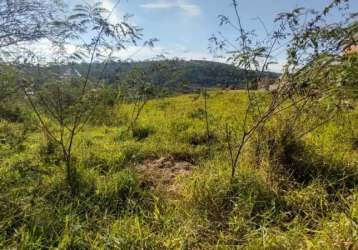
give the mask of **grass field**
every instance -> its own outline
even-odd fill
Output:
[[[132,106],[127,104],[119,105],[98,114],[98,118],[81,132],[75,141],[74,154],[80,193],[74,197],[66,189],[64,169],[61,162],[59,149],[44,137],[43,133],[32,122],[22,123],[0,122],[0,249],[186,249],[358,249],[358,147],[357,143],[358,127],[358,110],[353,110],[338,117],[299,139],[292,138],[287,145],[279,120],[284,119],[285,113],[268,125],[268,134],[273,134],[277,139],[273,156],[266,137],[255,138],[245,149],[237,176],[231,180],[228,153],[226,147],[224,130],[227,124],[234,128],[240,128],[248,99],[243,91],[211,91],[208,100],[208,109],[211,140],[207,141],[204,104],[203,97],[194,94],[153,100],[146,105],[133,132],[128,127]],[[256,145],[262,145],[258,158]],[[301,123],[302,129],[307,124]]]

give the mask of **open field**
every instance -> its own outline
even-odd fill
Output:
[[[70,249],[287,249],[358,249],[358,109],[346,112],[301,137],[296,137],[295,131],[285,133],[283,125],[289,109],[280,114],[267,125],[267,131],[247,145],[241,158],[241,163],[235,178],[230,179],[230,164],[225,138],[225,128],[228,123],[238,135],[248,101],[245,92],[235,91],[211,91],[207,100],[210,137],[207,137],[203,96],[193,94],[152,100],[147,103],[133,132],[128,127],[133,106],[126,104],[103,108],[78,136],[74,146],[74,163],[76,167],[79,193],[73,197],[67,189],[59,148],[44,136],[31,115],[25,118],[23,122],[0,121],[0,249],[36,249],[47,248]],[[306,121],[299,123],[303,131],[310,123]]]
[[[35,250],[39,249],[80,250],[90,249],[151,250],[179,249],[312,250],[358,250],[358,52],[358,1],[340,0],[318,1],[206,0],[147,0],[137,1],[105,0],[0,0],[0,249]]]

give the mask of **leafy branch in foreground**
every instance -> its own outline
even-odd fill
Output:
[[[292,111],[288,119],[291,127],[307,114],[316,111],[311,122],[310,127],[307,131],[301,131],[301,137],[324,124],[333,117],[334,112],[341,110],[342,99],[347,99],[347,91],[351,93],[357,86],[357,74],[352,71],[348,72],[342,69],[350,62],[356,62],[356,54],[348,55],[344,52],[348,46],[356,45],[355,39],[357,35],[357,24],[354,20],[355,13],[343,13],[345,18],[340,23],[334,24],[329,23],[325,18],[334,8],[343,11],[339,7],[349,1],[334,1],[320,12],[298,8],[288,13],[280,13],[276,21],[279,25],[278,29],[268,34],[268,39],[254,42],[254,32],[244,30],[240,15],[238,0],[231,0],[235,16],[235,22],[225,16],[219,16],[220,25],[229,25],[238,35],[234,42],[229,40],[224,34],[213,35],[210,39],[212,51],[223,51],[231,56],[227,59],[238,67],[242,67],[245,71],[254,70],[261,73],[254,82],[246,81],[246,92],[249,100],[242,120],[239,127],[227,125],[225,130],[227,147],[229,153],[231,168],[231,177],[234,177],[240,165],[240,158],[246,145],[255,133],[262,131],[266,123],[276,115],[286,110]],[[280,48],[281,44],[289,42],[287,52],[288,58],[282,76],[273,86],[271,96],[251,91],[262,79],[263,74],[273,62],[273,52]],[[336,108],[328,108],[327,99],[336,100]],[[325,112],[322,118],[322,111]]]
[[[73,14],[61,23],[58,23],[59,27],[63,27],[65,34],[71,33],[71,36],[65,36],[54,44],[57,48],[64,49],[69,42],[80,41],[75,45],[81,53],[76,52],[68,55],[60,64],[67,66],[72,70],[70,62],[75,58],[77,60],[89,60],[88,68],[85,75],[75,75],[71,74],[67,76],[55,74],[54,76],[36,84],[24,79],[22,85],[25,94],[47,138],[59,145],[62,151],[63,161],[66,168],[66,174],[67,182],[73,194],[78,191],[76,175],[76,171],[72,154],[76,136],[82,129],[90,119],[97,104],[101,87],[101,76],[98,77],[96,81],[91,81],[90,76],[94,62],[97,60],[104,60],[102,75],[106,70],[107,62],[111,59],[114,52],[125,49],[128,44],[135,44],[141,37],[140,33],[141,29],[128,23],[127,15],[121,23],[114,24],[109,21],[113,11],[109,11],[103,8],[98,3],[93,5],[76,5]],[[33,90],[32,94],[25,90],[29,88]]]
[[[64,10],[61,1],[40,0],[24,0],[20,1],[12,0],[0,1],[0,48],[3,49],[6,47],[13,45],[19,45],[20,43],[37,41],[41,39],[46,38],[55,40],[60,34],[55,27],[54,22],[62,12]]]

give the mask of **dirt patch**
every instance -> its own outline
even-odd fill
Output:
[[[141,177],[144,185],[148,185],[151,189],[156,190],[160,192],[166,192],[174,194],[177,194],[180,189],[180,184],[175,181],[179,177],[190,175],[190,174],[196,166],[191,163],[186,161],[176,161],[173,157],[169,156],[170,157],[161,157],[160,159],[150,160],[146,160],[141,164],[136,166],[135,169],[137,170]]]

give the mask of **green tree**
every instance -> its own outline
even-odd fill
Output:
[[[52,44],[62,56],[54,63],[69,71],[54,71],[46,72],[46,77],[38,78],[41,82],[35,82],[30,77],[22,80],[22,87],[29,103],[40,123],[46,137],[61,148],[63,161],[65,166],[67,182],[72,194],[78,193],[75,163],[72,154],[76,136],[91,118],[99,101],[99,93],[102,86],[102,76],[98,77],[95,81],[91,81],[90,76],[93,68],[94,62],[99,60],[103,61],[101,75],[106,72],[107,63],[112,61],[112,54],[116,51],[125,49],[128,44],[136,43],[141,37],[141,29],[129,23],[128,16],[124,16],[120,23],[113,23],[109,21],[113,11],[102,7],[100,3],[91,5],[87,4],[75,6],[71,15],[61,20],[56,22],[57,27],[63,30],[63,36]],[[88,66],[84,75],[74,74],[72,64],[79,61],[89,61]],[[76,47],[75,52],[69,53],[65,48],[70,44]],[[31,89],[32,93],[30,94],[26,89]]]
[[[290,12],[279,14],[275,21],[279,24],[279,29],[271,33],[262,41],[257,41],[253,33],[246,30],[242,23],[240,12],[240,0],[231,0],[235,19],[233,20],[226,16],[219,15],[220,25],[230,26],[238,35],[234,41],[230,41],[224,34],[214,35],[210,38],[212,51],[216,53],[223,51],[230,54],[228,60],[236,66],[243,69],[246,74],[252,70],[260,72],[254,81],[246,80],[246,90],[249,100],[242,123],[239,128],[226,125],[226,139],[231,163],[232,177],[234,177],[240,164],[240,158],[244,148],[256,132],[260,133],[267,122],[277,114],[290,108],[294,111],[287,120],[292,132],[296,129],[299,121],[305,114],[309,114],[312,119],[311,124],[306,124],[307,131],[299,130],[299,136],[302,136],[330,120],[336,111],[340,110],[342,98],[347,98],[346,91],[353,86],[357,88],[355,68],[352,64],[356,63],[356,55],[351,56],[345,53],[347,41],[350,46],[356,44],[355,39],[357,31],[356,13],[349,13],[350,9],[340,7],[350,1],[344,0],[334,0],[321,11],[309,10],[302,8],[297,8]],[[262,80],[265,71],[274,61],[272,55],[275,50],[281,46],[282,42],[288,42],[287,57],[287,63],[283,70],[283,75],[275,84],[275,91],[271,92],[270,102],[250,90]],[[330,23],[326,17],[333,10],[346,13],[340,22]],[[331,108],[329,104],[334,100],[337,108]],[[332,99],[328,103],[326,99]]]

